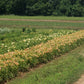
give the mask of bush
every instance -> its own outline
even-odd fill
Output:
[[[36,32],[36,28],[32,28],[32,32]]]
[[[26,30],[25,26],[22,30],[22,32],[25,32]]]
[[[27,33],[31,33],[32,31],[32,30],[28,28],[27,31]]]

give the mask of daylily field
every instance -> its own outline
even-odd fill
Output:
[[[20,18],[18,19],[10,19],[15,17],[14,16],[8,19],[7,20],[6,16],[2,16],[0,20],[0,84],[3,84],[9,80],[18,76],[19,74],[20,76],[22,72],[30,71],[30,69],[40,64],[49,62],[50,61],[74,49],[84,43],[84,22],[83,18],[80,19],[79,17],[77,18],[60,17],[60,18],[53,17],[53,18],[48,16],[47,18],[46,15],[43,19],[43,17],[38,17],[38,18],[34,16],[35,17],[25,17],[25,19],[23,19],[24,17],[21,19],[21,15],[20,17],[18,16],[15,18]],[[49,19],[50,17],[50,21]],[[79,22],[79,18],[80,20]]]
[[[1,29],[0,34],[0,82],[6,81],[17,76],[20,72],[27,71],[32,67],[33,67],[41,63],[45,63],[65,53],[66,53],[80,45],[84,42],[84,30],[76,30],[60,29],[48,29],[43,31],[41,30],[28,29],[24,32],[25,31],[18,30],[18,33],[16,30],[6,29]]]

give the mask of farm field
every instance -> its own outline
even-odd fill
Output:
[[[37,68],[32,69],[31,71],[25,74],[25,72],[20,78],[18,77],[14,80],[12,80],[6,84],[74,84],[75,80],[76,82],[79,77],[80,79],[81,74],[84,74],[84,45],[81,46],[70,52],[50,62],[44,65],[40,66]],[[81,84],[81,83],[82,82],[78,83]]]
[[[20,71],[21,72],[29,71],[32,67],[38,66],[37,65],[42,63],[46,63],[68,52],[74,49],[83,44],[84,44],[84,23],[82,18],[79,19],[79,17],[75,18],[71,17],[70,18],[66,17],[56,17],[54,19],[52,15],[52,20],[51,21],[51,16],[50,19],[47,15],[46,19],[43,18],[46,18],[42,16],[36,17],[30,17],[24,16],[25,19],[31,19],[33,20],[24,21],[20,21],[24,18],[21,16],[14,16],[14,19],[13,16],[0,16],[0,83],[5,82],[10,79],[14,78],[19,75]],[[69,21],[67,22],[63,22],[64,18],[66,18],[65,20]],[[57,18],[58,21],[52,21]],[[47,17],[49,21],[45,21],[43,20],[47,20]],[[9,19],[7,22],[7,18]],[[1,19],[6,18],[3,20]],[[37,21],[35,20],[40,19]],[[36,21],[31,21],[34,20]],[[44,21],[39,21],[42,20]],[[82,58],[77,58],[80,59]],[[18,19],[20,20],[17,20]],[[74,21],[76,22],[73,22]]]
[[[47,42],[49,40],[53,39],[53,38],[62,36],[68,34],[70,34],[77,31],[73,30],[69,30],[65,29],[67,30],[59,29],[61,30],[55,29],[46,29],[48,30],[44,29],[43,30],[39,29],[35,30],[37,29],[26,29],[26,31],[25,32],[21,32],[24,30],[21,31],[20,29],[16,30],[12,29],[3,28],[1,29],[0,30],[1,30],[0,33],[1,34],[0,38],[1,42],[0,40],[0,45],[1,51],[0,49],[0,54],[2,54],[16,50],[23,50],[32,46],[34,46],[41,43],[42,42]]]
[[[19,28],[26,27],[33,28],[31,27],[36,28],[64,28],[77,29],[83,29],[84,25],[84,23],[75,23],[67,22],[69,23],[65,22],[43,22],[37,21],[39,22],[33,21],[0,21],[0,27],[4,27],[13,28]]]
[[[84,18],[82,17],[60,17],[48,16],[44,17],[46,16],[29,16],[31,17],[23,16],[0,16],[0,27],[5,28],[3,27],[14,28],[21,28],[25,27],[30,28],[62,28],[66,29],[64,28],[73,29],[83,29],[84,25]]]

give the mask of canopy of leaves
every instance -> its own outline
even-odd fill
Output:
[[[0,14],[8,14],[23,15],[33,16],[42,15],[47,16],[51,15],[58,16],[84,16],[84,0],[0,0]]]

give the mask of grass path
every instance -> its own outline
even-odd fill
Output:
[[[8,84],[74,84],[72,83],[78,80],[76,79],[79,79],[82,73],[83,75],[84,73],[84,45],[83,45],[79,47],[74,50],[70,51],[72,52],[66,53],[67,54],[60,56],[62,57],[57,58],[54,60],[42,66],[42,65],[37,68],[31,69],[31,71],[27,73],[26,73],[20,77],[17,77],[16,79],[9,81],[11,82],[5,83]]]
[[[80,21],[84,21],[84,17],[72,17],[60,16],[23,16],[11,15],[0,15],[0,18],[4,18],[13,19],[33,19],[37,20],[35,19],[41,20],[39,19],[46,20],[67,20]]]

